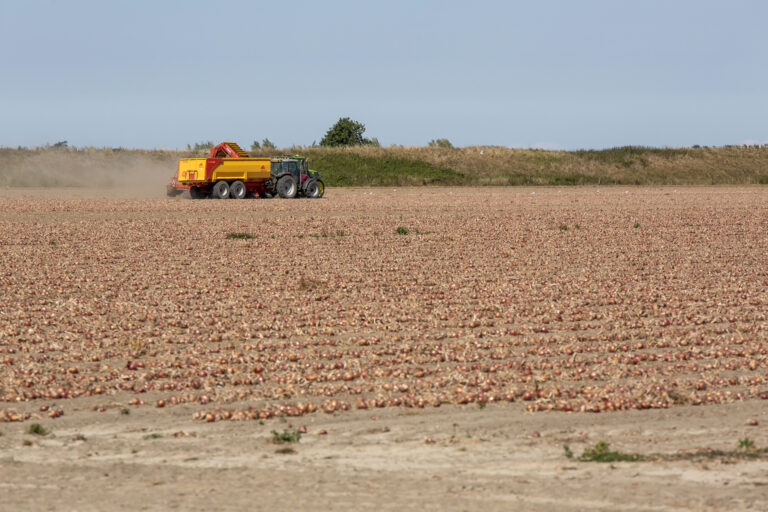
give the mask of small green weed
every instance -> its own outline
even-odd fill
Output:
[[[231,233],[228,233],[226,236],[227,239],[253,239],[254,237],[252,234],[243,232],[235,232]]]
[[[396,228],[396,233],[399,235],[408,235],[410,231],[407,227],[401,226],[400,226]]]
[[[338,237],[342,237],[350,235],[343,230],[336,230],[335,235]]]
[[[640,225],[638,222],[635,222],[633,226],[633,228],[637,229],[638,227],[639,229]]]
[[[559,228],[562,231],[568,231],[569,229],[567,225],[560,225]]]
[[[723,450],[704,448],[693,450],[680,450],[676,453],[666,454],[652,454],[646,455],[631,453],[624,453],[610,450],[608,444],[602,441],[596,443],[594,447],[585,449],[583,453],[576,459],[582,462],[606,462],[629,461],[710,461],[735,462],[741,460],[763,460],[768,459],[768,448],[758,448],[752,440],[746,437],[739,440],[736,449],[730,450]],[[568,445],[563,445],[564,453],[567,458],[573,458],[574,454]]]
[[[485,409],[488,403],[480,401],[482,402],[477,402],[477,405],[479,409]]]
[[[37,423],[33,423],[26,429],[26,433],[29,434],[44,436],[50,432],[41,425]]]
[[[609,445],[603,441],[598,441],[592,448],[588,448],[579,456],[578,460],[584,462],[605,462],[628,461],[641,461],[644,459],[643,455],[637,454],[625,453],[617,451],[613,451],[609,449]]]
[[[301,433],[297,430],[293,430],[285,429],[282,433],[274,430],[271,431],[272,436],[272,442],[280,444],[285,443],[290,443],[299,441],[301,437]]]
[[[738,443],[738,448],[744,450],[751,450],[755,448],[755,444],[754,441],[747,437],[743,437],[745,438],[739,440]]]
[[[718,460],[724,462],[733,462],[741,460],[764,460],[768,459],[768,448],[758,448],[754,444],[743,447],[740,445],[737,449],[731,450],[721,450],[705,448],[693,451],[685,451],[673,454],[665,455],[652,456],[653,458],[661,460],[684,460],[697,461]]]
[[[129,415],[131,411],[127,408],[123,408],[120,410],[120,414],[123,415]]]
[[[148,440],[154,439],[158,439],[163,437],[162,434],[158,433],[154,433],[143,436],[143,439]]]

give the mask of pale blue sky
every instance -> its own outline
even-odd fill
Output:
[[[718,145],[768,141],[768,1],[618,1],[370,1],[283,2],[0,0],[0,50],[4,64],[0,84],[0,146],[34,146],[65,140],[76,146],[171,148],[205,140],[235,140],[245,146],[267,137],[280,146],[317,142],[339,117],[348,116],[367,125],[366,135],[388,144],[421,145],[441,136],[460,146],[485,144],[523,147],[600,148],[631,144],[661,146]]]

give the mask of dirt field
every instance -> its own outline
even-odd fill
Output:
[[[675,188],[590,187],[586,188],[410,189],[330,189],[323,200],[236,200],[132,199],[124,190],[0,189],[0,482],[3,506],[33,510],[371,509],[486,510],[768,510],[768,459],[763,458],[768,420],[768,189],[759,187]],[[578,455],[602,440],[621,452],[647,455],[650,461],[604,463],[578,461]],[[299,442],[274,443],[274,432],[303,433]],[[706,449],[724,451],[711,456],[693,455]],[[27,433],[38,423],[48,434]]]

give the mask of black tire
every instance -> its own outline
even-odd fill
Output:
[[[235,199],[244,199],[247,194],[247,190],[243,182],[238,180],[233,182],[229,185],[229,197]]]
[[[189,190],[190,197],[193,199],[202,199],[206,197],[206,195],[202,190],[197,187],[191,187]]]
[[[292,198],[296,197],[297,193],[297,187],[296,180],[290,175],[285,175],[278,180],[276,187],[278,195],[282,198]]]
[[[213,188],[212,194],[214,198],[219,199],[228,199],[230,190],[228,183],[222,180],[216,183]]]
[[[304,195],[308,198],[317,198],[320,191],[320,186],[316,179],[310,179],[306,184],[304,190]]]

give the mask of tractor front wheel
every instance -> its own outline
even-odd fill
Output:
[[[214,198],[220,199],[224,199],[228,198],[230,193],[230,189],[228,183],[222,180],[223,181],[219,181],[214,185],[212,193]]]
[[[319,180],[316,180],[317,184],[317,190],[318,190],[316,195],[310,197],[318,198],[322,198],[324,194],[325,188],[324,183],[321,179],[317,179]]]
[[[306,197],[311,198],[316,198],[320,197],[321,191],[321,186],[317,180],[311,179],[306,185],[305,189],[305,193]]]
[[[296,197],[297,191],[297,186],[296,181],[293,177],[289,175],[285,175],[278,180],[276,187],[278,195],[282,198],[292,198]]]

